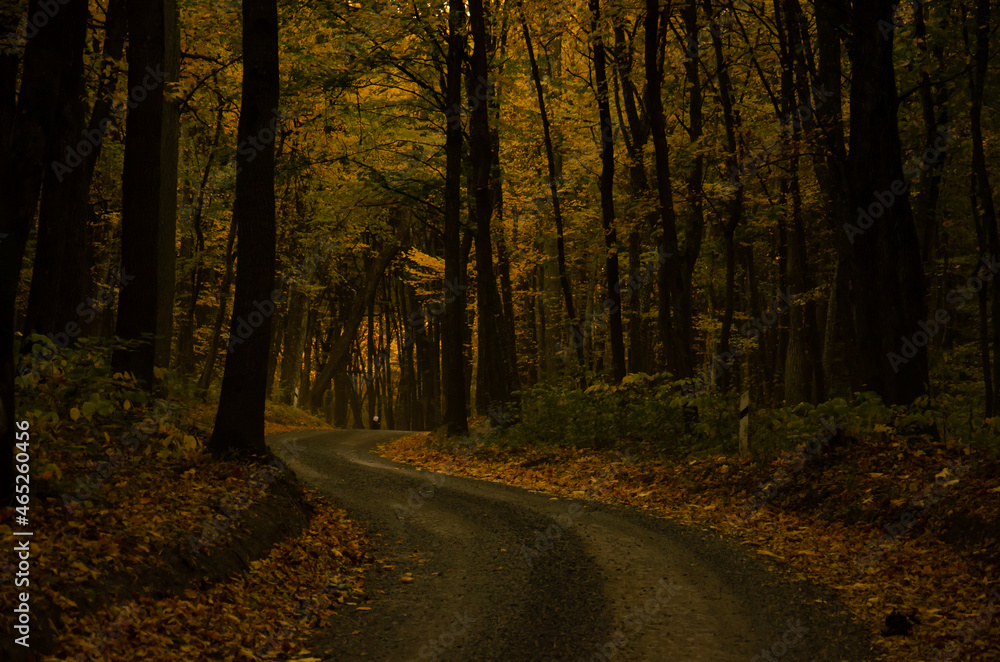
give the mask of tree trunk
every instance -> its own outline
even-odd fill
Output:
[[[115,334],[124,339],[141,341],[138,347],[118,350],[113,357],[114,370],[130,373],[149,385],[154,381],[154,366],[169,367],[175,277],[176,202],[178,143],[178,105],[167,97],[167,86],[178,79],[179,61],[179,37],[176,0],[150,0],[146,2],[127,2],[129,45],[128,87],[132,100],[127,117],[122,190],[122,274],[135,280],[120,292]]]
[[[216,364],[221,346],[222,329],[226,319],[229,297],[234,274],[234,247],[237,230],[237,223],[235,217],[231,221],[225,252],[225,262],[226,266],[219,292],[219,308],[217,312],[205,365],[196,389],[196,396],[199,400],[205,398],[214,378]]]
[[[342,331],[333,344],[327,361],[320,371],[309,394],[310,408],[317,410],[321,408],[325,391],[329,388],[333,376],[346,368],[350,359],[351,347],[366,310],[374,300],[378,285],[385,271],[399,252],[403,238],[407,231],[407,226],[398,227],[396,237],[383,247],[372,263],[364,279],[365,288],[357,294],[351,304],[343,325]]]
[[[12,499],[14,486],[15,404],[15,360],[13,352],[16,300],[19,287],[21,266],[45,171],[47,157],[50,153],[65,62],[72,60],[75,35],[86,29],[87,3],[82,0],[70,0],[25,47],[20,90],[14,103],[17,68],[16,56],[0,54],[0,131],[0,148],[0,248],[0,390],[0,503],[8,503]],[[10,23],[2,26],[6,33],[16,33],[22,15],[3,9],[2,19]],[[33,16],[42,11],[38,0],[29,0],[28,15]]]
[[[601,196],[602,224],[606,249],[605,274],[607,291],[603,309],[610,319],[608,328],[612,359],[612,376],[614,383],[619,383],[626,376],[626,367],[622,319],[617,237],[615,225],[615,213],[613,189],[615,168],[614,155],[614,126],[612,122],[606,66],[606,52],[600,32],[600,0],[590,0],[592,44],[601,140],[601,153],[602,169],[599,182]]]
[[[291,293],[288,307],[284,349],[282,353],[280,372],[280,401],[285,404],[293,404],[300,381],[309,302],[307,296],[296,287]]]
[[[535,56],[530,33],[526,20],[522,12],[520,18],[538,102],[548,166],[550,193],[552,197],[553,214],[557,233],[556,242],[559,279],[567,315],[571,325],[571,342],[575,348],[579,365],[584,365],[583,336],[579,321],[576,316],[566,264],[564,233],[559,193],[560,179],[557,174],[557,163],[539,70]]]
[[[877,22],[893,12],[891,0],[854,0],[852,20],[853,34],[848,48],[852,69],[850,128],[850,148],[847,162],[849,207],[858,213],[855,225],[843,228],[850,236],[853,295],[851,300],[857,321],[856,370],[866,388],[876,391],[888,404],[907,404],[928,391],[928,367],[926,342],[919,342],[920,322],[926,321],[925,282],[917,236],[904,179],[898,124],[898,104],[893,58],[893,34],[884,35]]]
[[[199,325],[198,306],[200,295],[204,287],[205,269],[204,265],[205,235],[203,227],[205,202],[216,154],[224,126],[224,107],[220,102],[216,116],[216,125],[211,147],[201,179],[191,214],[191,226],[194,233],[192,247],[192,262],[189,275],[189,291],[184,308],[185,312],[178,335],[178,371],[182,376],[194,371],[195,357],[195,333]]]
[[[494,271],[491,224],[494,207],[492,168],[493,163],[492,142],[489,120],[490,108],[494,95],[491,85],[486,21],[483,0],[469,0],[470,25],[474,47],[468,88],[469,98],[473,100],[469,122],[469,154],[472,166],[470,187],[474,195],[478,330],[478,359],[476,405],[479,412],[488,415],[495,424],[492,412],[500,411],[503,405],[512,399],[512,393],[518,389],[516,359],[511,353],[510,343],[506,339],[503,306],[497,287],[497,279]]]
[[[279,102],[277,0],[243,0],[243,93],[238,134],[237,178],[234,211],[239,236],[236,283],[230,338],[218,410],[209,448],[214,453],[241,455],[267,454],[264,439],[264,412],[271,339],[271,313],[276,302],[271,299],[274,288],[276,239],[275,228],[275,136],[278,129],[276,121]],[[270,304],[270,312],[260,311],[261,303]],[[254,151],[247,146],[252,142],[260,150]],[[247,323],[258,328],[246,332]]]
[[[718,347],[720,353],[730,352],[730,341],[735,304],[735,233],[742,219],[744,188],[740,185],[734,194],[724,204],[724,220],[723,233],[726,262],[725,295],[724,311]],[[725,59],[721,39],[717,31],[713,31],[711,36],[713,48],[716,58],[719,95],[723,111],[723,119],[726,136],[726,172],[733,172],[737,170],[738,160],[738,138],[739,120],[733,107],[734,95],[729,74],[728,63]],[[721,389],[727,389],[732,377],[732,369],[722,370]],[[710,1],[706,0],[704,4],[706,12],[710,15],[712,10]]]
[[[782,193],[786,209],[790,211],[791,229],[789,238],[787,271],[792,301],[789,312],[789,342],[784,371],[785,379],[784,400],[786,407],[806,401],[815,403],[823,399],[825,391],[815,304],[814,300],[808,296],[813,287],[809,266],[799,176],[799,148],[801,128],[793,122],[787,148],[791,152],[782,185]],[[796,76],[799,90],[809,90],[803,59],[794,56],[803,49],[799,26],[799,9],[797,0],[775,0],[776,25],[779,38],[779,56],[782,63],[781,94],[782,117],[797,117]],[[806,106],[809,100],[805,92],[800,100]]]
[[[441,322],[443,328],[441,358],[445,405],[444,423],[449,435],[462,435],[468,431],[466,397],[464,340],[467,332],[465,320],[465,273],[462,267],[461,244],[461,190],[463,133],[461,117],[462,65],[465,58],[464,0],[449,0],[449,24],[446,81],[446,162],[444,232],[445,288],[451,290],[452,301],[446,303]]]
[[[972,84],[972,101],[970,109],[970,118],[972,149],[972,174],[974,181],[974,206],[981,206],[981,222],[985,239],[985,247],[992,264],[996,264],[1000,255],[1000,229],[986,162],[982,122],[983,100],[988,72],[990,23],[990,0],[977,0],[975,18],[977,28],[976,33],[974,62],[975,66]],[[994,277],[991,283],[984,284],[983,290],[992,289],[992,332],[990,342],[993,354],[992,379],[986,378],[987,388],[992,387],[993,391],[986,394],[987,406],[995,410],[1000,402],[1000,282]],[[984,371],[989,372],[988,360],[984,365]]]
[[[660,10],[658,0],[647,0],[644,24],[646,40],[644,54],[646,73],[645,99],[655,155],[655,167],[659,208],[660,252],[666,261],[659,266],[658,279],[660,294],[658,317],[660,334],[663,345],[665,367],[673,372],[675,378],[688,378],[693,375],[691,321],[690,310],[686,310],[690,297],[685,291],[685,280],[678,240],[676,216],[670,179],[669,147],[666,137],[666,124],[661,96],[662,76],[658,55]],[[695,11],[693,0],[689,11]]]
[[[84,304],[89,287],[89,268],[87,251],[80,249],[86,244],[90,186],[105,133],[110,127],[111,96],[117,81],[112,73],[115,62],[121,58],[125,34],[124,0],[116,0],[108,5],[105,28],[105,40],[102,60],[109,73],[102,72],[90,121],[86,120],[87,107],[84,86],[84,28],[77,29],[67,47],[68,57],[61,88],[53,148],[49,158],[52,165],[46,169],[39,212],[39,224],[33,272],[24,328],[26,335],[33,332],[53,336],[66,343],[83,333],[96,314],[93,305],[86,305],[82,314],[79,307]]]

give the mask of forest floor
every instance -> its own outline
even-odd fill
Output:
[[[270,463],[220,462],[202,453],[116,453],[112,430],[101,448],[84,453],[65,441],[80,436],[65,421],[55,424],[42,453],[35,443],[31,480],[29,586],[31,618],[30,649],[15,645],[8,633],[0,647],[0,658],[7,660],[158,660],[199,659],[249,662],[266,659],[311,660],[305,639],[335,616],[337,609],[354,609],[364,599],[363,570],[369,559],[367,534],[339,510]],[[327,426],[323,422],[290,409],[269,408],[268,432]],[[208,405],[191,410],[193,425],[182,432],[207,441],[215,409]],[[13,590],[2,591],[3,631],[12,634]],[[9,541],[14,521],[14,509],[0,509],[0,530]],[[14,562],[0,568],[5,586],[14,586]]]
[[[898,438],[877,434],[859,439],[838,435],[830,441],[801,447],[766,463],[721,456],[664,459],[644,447],[621,452],[542,446],[514,450],[492,442],[460,450],[434,434],[424,433],[398,439],[379,448],[386,458],[441,472],[503,483],[550,494],[634,506],[686,525],[715,529],[735,536],[751,552],[769,557],[787,574],[834,588],[845,606],[870,633],[881,659],[894,661],[925,660],[1000,660],[1000,583],[996,582],[1000,561],[1000,463],[985,450],[919,438]],[[611,460],[626,463],[624,472],[607,473]]]

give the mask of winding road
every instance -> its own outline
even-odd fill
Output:
[[[494,483],[422,471],[384,459],[373,452],[376,445],[406,434],[392,431],[314,430],[271,434],[267,443],[305,482],[323,493],[369,530],[380,562],[365,578],[370,610],[339,609],[336,623],[322,635],[313,653],[328,661],[418,662],[428,660],[463,662],[732,661],[866,661],[869,646],[861,628],[835,609],[835,597],[805,581],[788,581],[766,561],[717,534],[677,525],[633,509],[554,497]]]

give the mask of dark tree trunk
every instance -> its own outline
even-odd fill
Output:
[[[977,211],[981,210],[980,220],[983,230],[983,251],[995,265],[1000,257],[1000,231],[995,204],[987,167],[982,126],[982,109],[989,64],[990,0],[977,0],[975,15],[976,32],[970,115],[972,150],[973,206]],[[986,396],[987,418],[998,408],[1000,401],[1000,281],[994,277],[991,282],[984,285],[979,297],[984,298],[988,287],[992,295],[992,332],[988,343],[992,349],[992,377],[990,373],[989,350],[984,348],[983,357],[984,376],[987,390]],[[979,309],[985,322],[986,310],[984,301]],[[981,322],[981,330],[987,325]],[[984,336],[983,345],[988,344]]]
[[[670,177],[669,147],[666,137],[666,126],[661,95],[662,75],[658,56],[660,7],[657,0],[646,0],[644,63],[646,68],[646,84],[645,95],[647,111],[654,148],[659,209],[660,252],[667,260],[659,266],[658,281],[660,293],[658,319],[666,367],[673,372],[676,378],[688,378],[693,375],[692,358],[692,325],[689,307],[690,297],[685,291],[685,276],[679,248],[676,219]],[[689,11],[696,11],[693,0]]]
[[[333,399],[334,403],[333,412],[333,426],[340,428],[346,428],[349,408],[349,391],[351,388],[350,379],[346,372],[341,372],[334,377],[333,384]]]
[[[281,359],[280,376],[280,401],[285,404],[297,404],[296,393],[299,387],[304,347],[309,302],[307,296],[295,287],[290,295],[285,336],[285,341]]]
[[[91,117],[87,123],[84,83],[84,52],[85,28],[80,27],[67,45],[68,58],[61,87],[53,149],[49,157],[50,165],[45,172],[40,206],[37,244],[24,330],[28,333],[52,334],[60,344],[69,342],[85,331],[97,313],[92,304],[85,303],[89,285],[88,253],[80,248],[86,244],[90,186],[104,136],[110,128],[111,97],[115,86],[114,63],[121,58],[125,34],[124,0],[116,0],[108,5],[103,61],[108,73],[102,72]]]
[[[372,430],[377,428],[374,418],[378,410],[378,395],[379,391],[378,384],[379,379],[378,374],[379,367],[375,354],[374,315],[374,299],[368,305],[367,332],[367,351],[363,362],[365,363],[364,380],[366,385],[367,407],[367,421]]]
[[[912,211],[904,182],[898,124],[897,90],[893,65],[893,36],[884,35],[877,22],[893,12],[891,0],[854,0],[851,26],[853,31],[848,50],[852,68],[850,128],[850,149],[848,157],[849,208],[858,215],[853,229],[844,227],[850,236],[853,295],[851,300],[857,325],[855,368],[866,388],[876,391],[888,404],[907,404],[928,391],[927,344],[919,342],[920,322],[926,321],[925,282]]]
[[[196,389],[196,395],[200,400],[205,398],[214,378],[216,365],[221,346],[222,330],[226,319],[230,292],[234,275],[234,248],[237,230],[237,223],[234,217],[231,222],[227,238],[225,253],[225,270],[219,292],[219,306],[214,323],[212,335],[203,370]]]
[[[735,233],[742,219],[744,188],[740,185],[734,194],[723,204],[723,236],[726,265],[724,310],[718,348],[720,355],[731,351],[730,347],[735,304],[735,272],[736,262]],[[711,35],[714,54],[716,58],[718,89],[723,112],[723,120],[726,137],[726,150],[725,171],[731,173],[737,170],[738,162],[738,140],[739,120],[733,106],[734,99],[728,64],[725,58],[721,39],[717,30],[713,30]],[[728,388],[732,377],[732,369],[722,370],[720,388],[724,390]],[[712,7],[709,0],[705,0],[704,5],[707,14],[711,16]]]
[[[556,242],[559,279],[567,315],[571,325],[571,342],[575,349],[580,366],[584,364],[583,342],[584,338],[575,311],[569,277],[566,265],[563,221],[560,204],[559,190],[560,182],[557,173],[557,165],[539,69],[537,65],[530,33],[526,20],[522,13],[520,17],[534,84],[538,101],[549,174],[549,185],[552,198],[553,214],[557,233]]]
[[[237,179],[234,215],[239,230],[236,285],[229,344],[218,411],[209,447],[215,453],[241,455],[267,454],[264,441],[264,412],[271,339],[271,315],[260,310],[261,305],[273,308],[276,303],[272,298],[275,277],[275,135],[279,128],[276,121],[279,101],[277,0],[243,0],[243,94],[238,133]],[[250,149],[250,144],[260,146],[259,150]],[[246,332],[248,324],[256,327]]]
[[[185,312],[178,335],[178,369],[180,374],[185,375],[195,371],[195,333],[199,325],[198,306],[200,295],[204,287],[205,269],[204,265],[205,235],[203,227],[205,202],[216,154],[224,125],[224,107],[220,102],[216,116],[216,125],[212,143],[191,213],[191,225],[194,235],[191,247],[193,255],[189,275],[189,288],[184,307]]]
[[[179,59],[179,40],[176,0],[150,0],[146,2],[126,2],[129,40],[128,53],[128,87],[132,102],[127,116],[122,191],[122,274],[135,279],[120,293],[115,334],[124,339],[142,341],[138,347],[116,351],[113,360],[114,370],[131,373],[150,385],[154,379],[154,366],[169,367],[175,276],[176,203],[178,141],[178,115],[176,103],[167,99],[167,86],[178,79]]]
[[[932,271],[939,228],[937,209],[940,198],[944,167],[945,155],[941,154],[930,166],[928,171],[920,175],[921,183],[914,200],[915,221],[921,237],[922,253],[925,269]],[[934,93],[928,68],[924,68],[920,78],[919,92],[925,132],[925,149],[934,149],[935,142],[941,140],[940,125],[948,123],[948,109],[947,104],[950,94],[950,85],[939,85],[938,93]],[[916,44],[925,57],[930,55],[936,60],[934,70],[939,71],[945,70],[947,64],[943,45],[938,43],[930,54],[928,50],[926,25],[921,7],[915,6],[913,15]]]
[[[817,402],[824,399],[825,389],[815,302],[808,294],[814,288],[809,264],[799,177],[799,150],[801,128],[792,122],[790,139],[787,149],[791,151],[783,186],[783,195],[792,204],[784,206],[790,211],[791,229],[788,245],[788,277],[792,299],[789,314],[789,342],[785,365],[785,405],[790,406],[805,401]],[[775,5],[776,24],[779,38],[779,51],[782,64],[781,97],[783,117],[797,117],[796,89],[803,106],[809,103],[805,64],[802,58],[795,55],[802,52],[803,46],[799,28],[800,10],[797,0],[782,0],[782,5],[776,0]]]
[[[329,387],[334,375],[346,369],[350,359],[352,345],[361,322],[365,316],[365,311],[373,304],[379,283],[385,271],[398,253],[407,229],[404,225],[397,230],[397,236],[384,246],[372,262],[364,279],[365,288],[357,293],[347,312],[340,335],[336,339],[332,346],[328,359],[319,372],[313,387],[309,393],[309,405],[312,410],[320,410],[325,392]]]
[[[496,215],[496,222],[491,224],[496,244],[497,273],[499,280],[502,309],[502,318],[501,333],[507,355],[513,358],[513,377],[516,390],[520,382],[520,375],[517,364],[517,356],[515,313],[513,301],[513,287],[510,270],[510,252],[508,247],[504,225],[503,177],[500,154],[501,87],[499,81],[494,84],[489,100],[491,122],[490,129],[490,140],[491,160],[490,183],[494,208]],[[491,50],[496,50],[498,54],[494,57],[495,77],[500,78],[503,74],[503,66],[507,53],[508,23],[509,13],[503,12],[498,45],[495,39],[490,39]]]
[[[615,58],[617,77],[621,84],[621,96],[624,103],[619,103],[616,87],[616,101],[620,122],[623,126],[627,123],[622,118],[621,106],[624,105],[631,140],[626,136],[624,142],[629,158],[629,184],[632,196],[636,202],[643,202],[649,198],[651,191],[644,165],[644,152],[650,136],[649,123],[640,111],[638,103],[641,94],[631,79],[634,56],[632,43],[626,39],[625,30],[619,21],[615,24]],[[627,368],[630,373],[652,371],[654,363],[650,360],[647,327],[643,317],[648,307],[649,297],[632,285],[633,281],[630,277],[625,286],[627,294],[623,296],[623,303],[629,306]],[[644,212],[643,222],[633,221],[628,237],[628,248],[630,276],[636,275],[640,268],[644,229],[655,229],[660,215],[654,210]]]
[[[493,163],[492,142],[489,121],[490,106],[494,95],[491,89],[486,19],[482,0],[469,0],[470,26],[474,47],[468,89],[469,97],[473,100],[469,122],[469,154],[472,166],[470,187],[474,197],[478,324],[478,359],[476,405],[479,412],[488,415],[495,424],[493,413],[502,409],[502,405],[510,401],[513,393],[518,389],[516,360],[506,339],[503,309],[493,265],[492,231],[491,227],[494,205],[491,171]]]
[[[466,394],[464,341],[467,331],[465,317],[466,300],[465,293],[466,286],[461,247],[461,190],[463,133],[461,117],[462,67],[465,56],[465,6],[463,0],[449,0],[449,22],[446,85],[446,137],[445,150],[446,156],[444,241],[446,305],[442,317],[441,366],[444,389],[445,410],[444,421],[449,435],[462,435],[468,431]]]
[[[16,299],[19,287],[21,266],[28,237],[36,209],[47,157],[50,153],[65,62],[75,57],[72,48],[77,42],[74,36],[86,27],[87,3],[82,0],[70,0],[25,47],[20,90],[14,104],[17,64],[13,55],[0,55],[0,141],[0,201],[0,291],[0,433],[0,503],[7,503],[13,496],[15,427],[15,360],[13,352]],[[16,33],[21,16],[4,10],[3,21],[12,21],[3,27],[6,33]],[[30,16],[42,11],[37,0],[27,3]]]
[[[613,191],[615,166],[614,157],[614,126],[612,121],[606,65],[606,52],[600,32],[600,0],[590,0],[592,44],[601,140],[601,154],[602,168],[599,184],[601,195],[602,224],[606,249],[605,274],[607,288],[604,309],[609,316],[609,339],[612,357],[612,378],[616,384],[626,376],[626,368],[619,281],[618,246],[615,224],[615,212]]]

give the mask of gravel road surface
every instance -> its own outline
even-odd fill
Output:
[[[869,644],[861,628],[838,610],[835,596],[804,581],[786,580],[766,559],[715,533],[677,525],[633,509],[554,497],[494,483],[417,470],[376,456],[374,446],[405,434],[391,431],[317,430],[271,434],[268,444],[306,483],[319,490],[368,529],[380,561],[366,579],[370,610],[341,609],[334,625],[319,638],[316,648],[326,661],[556,662],[764,661],[852,661],[868,659]]]

